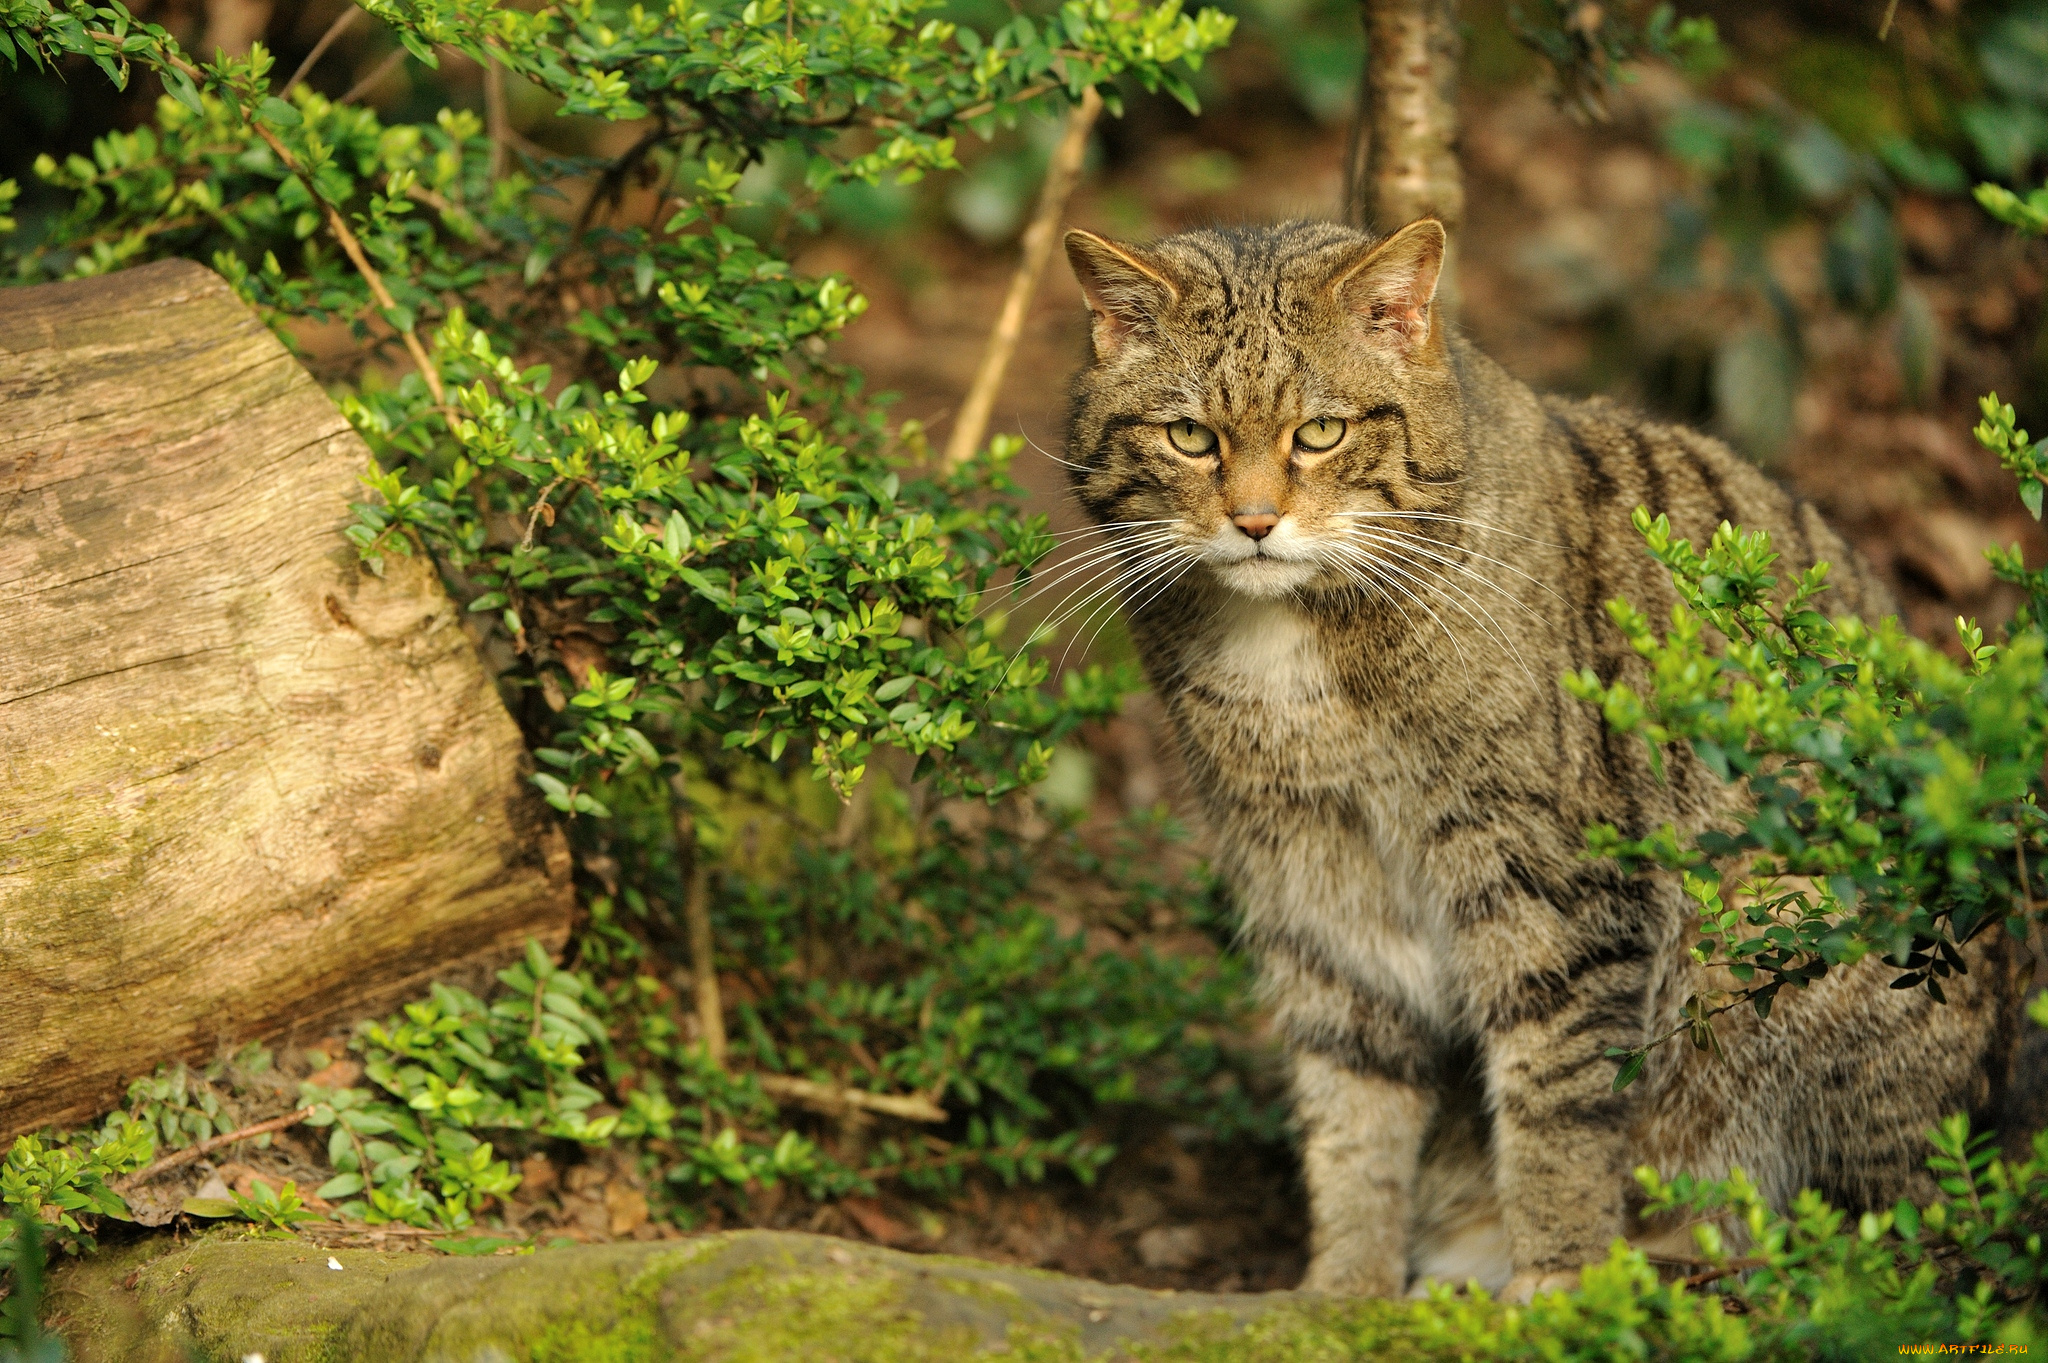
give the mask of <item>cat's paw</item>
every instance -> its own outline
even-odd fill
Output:
[[[1382,1253],[1346,1253],[1339,1247],[1318,1254],[1313,1258],[1300,1285],[1302,1290],[1346,1296],[1375,1297],[1400,1297],[1406,1285],[1406,1262],[1390,1259]]]
[[[1563,1271],[1526,1271],[1516,1273],[1500,1295],[1500,1300],[1509,1304],[1526,1305],[1538,1294],[1575,1290],[1580,1284],[1580,1274],[1578,1270]]]

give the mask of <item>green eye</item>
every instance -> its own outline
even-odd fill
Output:
[[[1297,447],[1308,452],[1322,452],[1333,448],[1343,437],[1346,431],[1346,421],[1334,418],[1320,418],[1300,424],[1293,435]]]
[[[1166,430],[1170,442],[1177,451],[1191,457],[1202,457],[1214,453],[1218,444],[1216,435],[1211,429],[1191,420],[1180,420],[1167,425]]]

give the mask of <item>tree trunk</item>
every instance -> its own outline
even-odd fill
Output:
[[[1368,57],[1358,121],[1354,126],[1346,179],[1346,215],[1353,224],[1387,234],[1425,215],[1441,220],[1456,240],[1465,200],[1457,152],[1457,93],[1461,48],[1454,0],[1362,0]]]
[[[167,262],[95,279],[0,292],[0,683],[0,1134],[88,1118],[117,1102],[123,1083],[170,1059],[206,1060],[224,1045],[297,1035],[390,1007],[434,979],[507,957],[531,936],[559,944],[573,908],[565,841],[523,779],[526,752],[430,563],[390,554],[387,578],[366,575],[343,534],[369,453],[311,378],[218,277],[188,262]]]

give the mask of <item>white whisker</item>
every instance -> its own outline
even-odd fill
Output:
[[[1377,585],[1379,589],[1398,604],[1403,597],[1414,602],[1435,623],[1462,658],[1468,656],[1461,642],[1439,615],[1415,591],[1402,591],[1392,574],[1399,573],[1401,578],[1411,581],[1419,581],[1391,565],[1376,561],[1353,546],[1337,546],[1341,559]]]
[[[1462,542],[1454,543],[1432,539],[1419,535],[1407,535],[1392,529],[1374,529],[1362,525],[1354,524],[1345,528],[1351,532],[1376,534],[1382,536],[1398,536],[1404,544],[1424,544],[1439,550],[1462,553],[1472,558],[1499,566],[1546,592],[1561,604],[1569,605],[1565,598],[1548,584],[1530,574],[1516,565],[1479,552]]]
[[[1153,548],[1169,543],[1176,537],[1169,532],[1155,530],[1128,542],[1119,541],[1091,547],[1074,558],[1058,564],[1042,573],[1033,573],[1026,582],[1036,588],[1022,598],[1006,602],[999,600],[985,605],[977,614],[976,619],[1000,607],[1015,611],[1049,591],[1072,582],[1075,578],[1098,570],[1121,555]],[[1013,583],[1011,589],[1013,596],[1017,586]]]
[[[1095,471],[1084,465],[1078,464],[1052,454],[1041,446],[1024,431],[1020,420],[1019,425],[1019,434],[1023,436],[1028,446],[1036,452],[1051,461],[1084,473],[1090,473]]]
[[[1438,550],[1456,548],[1471,555],[1463,546],[1448,546],[1436,541],[1431,541],[1353,526],[1346,533],[1373,543],[1397,546],[1460,572],[1491,588],[1539,621],[1541,617],[1525,602],[1486,576]],[[1562,603],[1563,599],[1543,583],[1511,565],[1480,555],[1472,555],[1508,569],[1549,593]]]
[[[1461,610],[1490,641],[1499,644],[1531,681],[1536,680],[1524,656],[1509,634],[1478,597],[1418,559],[1400,558],[1401,562],[1413,569],[1440,592],[1455,593],[1455,599],[1447,596],[1449,603]],[[1397,558],[1403,546],[1382,546],[1383,553],[1390,551]],[[1475,609],[1486,620],[1484,625],[1473,613]],[[1383,556],[1379,561],[1385,566],[1391,566]]]
[[[1335,516],[1360,519],[1407,520],[1433,521],[1477,528],[1553,549],[1569,550],[1569,546],[1558,544],[1476,520],[1437,513],[1415,512],[1352,511],[1330,513]]]
[[[1111,593],[1147,574],[1154,568],[1172,559],[1179,551],[1176,546],[1168,545],[1138,556],[1133,562],[1123,565],[1106,583],[1096,584],[1084,583],[1073,591],[1032,631],[1031,640],[1041,638],[1057,628],[1100,593]],[[1074,601],[1079,596],[1081,601],[1070,609],[1067,604]]]
[[[1534,677],[1522,656],[1498,621],[1478,598],[1448,579],[1431,573],[1426,565],[1419,560],[1402,559],[1398,562],[1415,571],[1415,580],[1438,590],[1456,593],[1456,597],[1445,597],[1448,603],[1460,610],[1490,641],[1499,643],[1533,681]],[[1375,558],[1379,567],[1402,573],[1402,568],[1385,556]],[[1398,552],[1401,545],[1389,546]],[[1485,616],[1485,623],[1480,622],[1480,615]]]
[[[1126,611],[1128,616],[1134,617],[1168,591],[1201,561],[1201,556],[1197,553],[1190,552],[1178,570],[1156,586],[1141,599],[1127,602]],[[1086,659],[1095,639],[1112,617],[1106,616],[1095,628],[1082,650],[1082,658]],[[1135,596],[1143,587],[1133,589],[1128,595]]]
[[[1153,526],[1176,524],[1179,517],[1139,521],[1111,522],[1066,532],[1047,532],[1048,536],[1058,543],[1065,543],[1095,535],[1113,533],[1124,530]]]
[[[1176,566],[1177,555],[1163,555],[1163,561],[1142,580],[1126,583],[1120,597],[1114,594],[1090,611],[1073,633],[1059,660],[1058,670],[1063,671],[1081,633],[1098,614],[1102,617],[1082,648],[1083,659],[1096,636],[1114,616],[1116,607],[1120,604],[1125,606],[1127,614],[1135,615],[1140,606],[1131,604],[1132,599],[1149,586],[1167,577],[1168,571]],[[1188,566],[1180,563],[1178,572],[1172,573],[1175,580]],[[1186,555],[1190,563],[1200,556],[1190,553]]]
[[[1171,564],[1184,550],[1171,547],[1143,556],[1119,570],[1108,582],[1093,590],[1085,585],[1061,600],[1059,607],[1031,631],[1008,667],[1012,668],[1035,644],[1056,636],[1061,626],[1085,609],[1089,620],[1106,605],[1112,608],[1118,603],[1118,591],[1142,580],[1149,580],[1154,573]],[[1070,607],[1077,596],[1081,599]]]

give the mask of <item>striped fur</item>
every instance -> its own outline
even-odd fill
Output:
[[[1729,815],[1731,792],[1687,754],[1673,754],[1660,782],[1638,740],[1618,740],[1556,680],[1581,665],[1643,684],[1642,667],[1603,610],[1619,594],[1661,618],[1674,593],[1628,522],[1637,505],[1662,511],[1700,545],[1722,520],[1770,530],[1788,568],[1834,564],[1831,609],[1874,618],[1892,608],[1885,589],[1816,513],[1710,438],[1596,401],[1541,399],[1439,323],[1432,300],[1444,232],[1428,221],[1383,240],[1323,222],[1187,233],[1137,248],[1075,232],[1067,245],[1095,318],[1092,357],[1075,379],[1068,440],[1075,495],[1127,552],[1111,561],[1134,639],[1175,730],[1291,1052],[1313,1218],[1310,1287],[1395,1295],[1432,1273],[1475,1277],[1520,1296],[1571,1279],[1622,1233],[1651,1237],[1629,1204],[1635,1165],[1719,1175],[1739,1164],[1780,1204],[1807,1185],[1854,1209],[1926,1189],[1923,1134],[1941,1115],[1990,1102],[2017,1024],[2011,963],[1985,945],[1944,1006],[1887,987],[1891,971],[1873,961],[1781,998],[1768,1023],[1738,1009],[1719,1025],[1726,1059],[1673,1044],[1620,1096],[1605,1052],[1663,1031],[1702,981],[1687,951],[1694,915],[1672,880],[1584,858],[1584,828],[1603,821],[1637,836],[1670,821],[1689,831]],[[1337,448],[1314,454],[1293,446],[1295,428],[1321,417],[1347,422]],[[1182,455],[1165,432],[1185,420],[1217,433],[1213,456]],[[1256,540],[1231,518],[1265,509],[1279,521]]]

